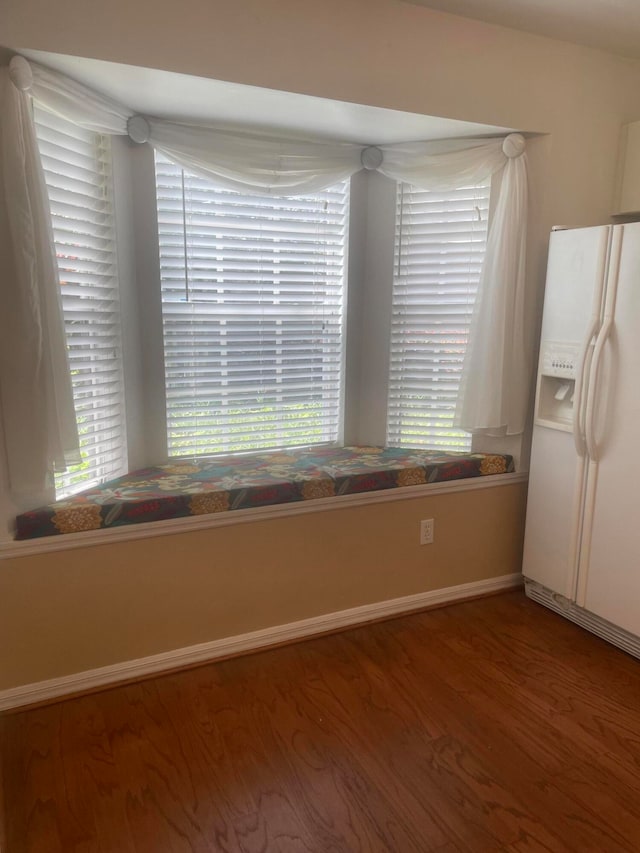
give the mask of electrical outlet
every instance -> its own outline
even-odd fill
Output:
[[[420,544],[423,545],[432,544],[434,541],[434,519],[425,519],[420,522]]]

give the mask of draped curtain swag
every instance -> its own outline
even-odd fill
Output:
[[[529,368],[524,342],[524,276],[527,194],[525,140],[520,134],[511,134],[504,139],[462,140],[363,147],[355,144],[283,139],[135,115],[133,111],[65,76],[16,56],[3,72],[0,182],[4,191],[0,217],[0,241],[6,261],[2,279],[4,311],[0,314],[1,365],[0,382],[4,434],[12,491],[42,493],[49,472],[77,459],[78,445],[46,191],[28,96],[43,108],[94,132],[128,136],[136,142],[147,142],[181,166],[228,189],[286,196],[322,190],[364,168],[375,168],[391,178],[431,190],[473,185],[500,174],[500,186],[489,230],[486,254],[463,372],[462,390],[456,416],[458,425],[470,432],[481,430],[511,434],[523,432],[528,400]]]

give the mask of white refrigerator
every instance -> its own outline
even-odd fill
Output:
[[[526,594],[640,658],[640,223],[552,232],[551,236],[540,350],[523,564]]]

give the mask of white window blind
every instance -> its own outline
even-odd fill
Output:
[[[325,191],[292,199],[247,195],[220,189],[209,181],[193,176],[158,154],[156,171],[163,319],[168,448],[170,456],[188,456],[334,442],[339,434],[343,348],[343,315],[348,197],[348,183],[342,183]]]
[[[490,186],[436,192],[419,190],[405,184],[399,184],[397,198],[387,436],[389,445],[430,449],[467,451],[471,449],[471,435],[454,428],[453,421],[471,318],[485,249]]]
[[[65,327],[82,458],[83,462],[56,478],[56,494],[62,497],[120,475],[126,470],[126,451],[118,292],[111,184],[109,140],[80,128],[44,110],[36,109],[35,116],[38,141],[48,189],[60,281]]]

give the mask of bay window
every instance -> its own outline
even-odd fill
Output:
[[[363,310],[355,340],[346,340],[345,329],[349,217],[372,218],[368,193],[356,193],[351,207],[348,180],[321,192],[291,198],[227,191],[155,154],[155,209],[143,212],[157,222],[157,246],[144,248],[159,257],[159,280],[153,283],[161,309],[156,327],[141,322],[142,350],[153,336],[163,355],[164,399],[153,402],[167,417],[142,419],[135,445],[166,446],[166,459],[342,442],[345,410],[360,404],[344,395],[345,364],[358,355],[366,361],[375,352],[388,352],[389,367],[375,379],[386,403],[386,423],[368,423],[366,411],[358,435],[347,434],[347,442],[367,444],[384,432],[390,445],[441,450],[470,450],[471,437],[452,426],[461,369],[486,241],[489,185],[445,192],[422,191],[402,183],[379,199],[396,207],[381,219],[397,227],[375,228],[351,252],[371,252],[373,241],[384,268],[374,270],[389,298],[388,317],[375,328],[364,328],[373,315]],[[108,141],[38,109],[37,128],[50,199],[83,463],[57,479],[58,498],[119,475],[128,469],[123,360],[121,352],[119,303]],[[369,281],[354,278],[348,283],[349,299],[362,306],[375,297]],[[127,400],[146,394],[127,385]],[[150,453],[143,466],[165,461]],[[144,296],[139,297],[138,314],[145,315]]]
[[[520,436],[526,417],[526,354],[522,338],[511,332],[524,326],[527,192],[525,141],[519,132],[496,138],[397,143],[387,131],[376,145],[346,140],[291,138],[136,114],[132,107],[18,55],[10,60],[3,96],[8,120],[1,177],[7,190],[2,238],[7,247],[7,310],[3,315],[2,404],[0,435],[6,453],[0,461],[2,520],[54,497],[52,472],[57,470],[55,496],[63,498],[126,473],[184,458],[323,445],[394,445],[448,451],[470,451],[472,435]],[[486,241],[490,180],[498,175],[492,232]],[[475,187],[460,190],[461,176]]]

